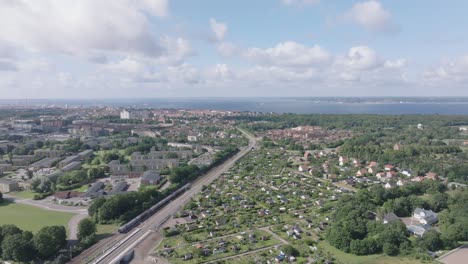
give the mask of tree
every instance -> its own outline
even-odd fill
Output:
[[[97,230],[96,228],[96,224],[89,218],[85,218],[80,221],[78,225],[78,239],[81,241],[85,238],[87,237],[95,234]]]
[[[27,262],[31,261],[34,256],[34,247],[32,246],[31,239],[33,236],[31,232],[24,232],[22,233],[18,233],[11,235],[6,236],[3,240],[1,244],[2,252],[2,258],[6,260],[12,260],[18,262]]]
[[[103,168],[90,168],[87,173],[88,179],[92,180],[93,179],[101,178],[105,177],[105,172]]]
[[[1,231],[0,238],[4,238],[9,235],[19,234],[22,233],[22,230],[16,226],[11,224],[9,225],[3,225],[1,229]]]
[[[443,242],[440,235],[441,234],[434,230],[429,230],[419,239],[417,241],[417,245],[421,248],[426,249],[432,251],[436,251],[443,248]]]
[[[41,177],[34,179],[31,183],[31,189],[38,193],[48,193],[53,191],[53,185],[51,181],[46,177]]]
[[[88,209],[88,213],[90,216],[95,218],[99,209],[106,201],[107,200],[103,197],[98,197],[100,198],[95,199],[91,205],[90,205]]]
[[[383,247],[383,251],[386,255],[390,256],[394,256],[398,254],[399,250],[399,248],[394,244],[388,243],[384,243]]]
[[[2,203],[4,201],[3,196],[3,195],[0,191],[0,203]]]
[[[62,226],[48,226],[43,228],[37,232],[33,239],[33,243],[39,255],[43,258],[48,258],[52,256],[62,248],[66,243],[66,229]]]
[[[282,247],[283,252],[287,255],[290,255],[295,257],[299,256],[299,252],[300,253],[296,248],[291,245],[286,245]]]

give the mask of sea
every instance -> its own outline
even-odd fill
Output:
[[[18,100],[0,100],[0,105],[40,105],[49,107],[58,106],[78,106],[82,107],[101,106],[110,106],[132,108],[190,109],[202,109],[232,111],[244,111],[270,113],[327,114],[368,114],[401,115],[415,114],[430,115],[436,114],[441,115],[468,115],[468,97],[439,97],[433,98],[413,97],[389,98],[391,97],[371,98],[339,97],[317,98],[309,98],[136,98],[114,99],[52,99]]]

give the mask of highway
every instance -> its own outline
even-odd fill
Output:
[[[193,197],[201,191],[203,186],[207,186],[219,177],[225,172],[235,165],[238,160],[250,152],[256,145],[256,139],[252,136],[244,131],[240,130],[249,140],[249,145],[241,150],[234,156],[226,161],[221,165],[212,169],[206,174],[193,182],[191,188],[176,198],[158,211],[144,222],[127,234],[123,235],[119,234],[109,239],[105,242],[99,243],[84,252],[79,256],[70,262],[74,264],[83,263],[103,264],[118,263],[125,255],[133,250],[136,246],[147,238],[152,232],[156,232],[161,225],[172,216]],[[95,258],[92,260],[89,258]]]

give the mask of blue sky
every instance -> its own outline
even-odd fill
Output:
[[[0,98],[85,98],[142,97],[271,96],[468,96],[468,35],[466,35],[468,2],[464,1],[342,0],[259,0],[255,1],[185,0],[80,0],[22,0],[24,1],[0,1]]]

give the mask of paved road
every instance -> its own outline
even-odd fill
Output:
[[[72,213],[80,214],[87,213],[87,208],[85,207],[73,206],[68,206],[56,204],[46,200],[37,200],[21,198],[14,196],[6,194],[4,194],[4,198],[12,202],[25,204],[41,208],[46,210],[53,211]]]
[[[101,243],[82,253],[82,255],[70,262],[78,264],[89,258],[94,254],[98,252],[105,252],[96,257],[92,263],[101,264],[109,264],[118,263],[127,253],[132,251],[136,246],[149,237],[152,237],[153,233],[167,220],[171,217],[184,205],[193,197],[201,191],[203,186],[207,186],[219,177],[225,172],[235,165],[238,160],[250,152],[256,145],[256,139],[250,135],[241,130],[245,136],[249,138],[249,145],[234,156],[219,166],[210,170],[207,174],[193,182],[191,188],[181,195],[176,198],[131,232],[124,235],[118,235],[119,239],[112,240],[108,243]],[[112,244],[113,241],[121,241],[116,244]]]
[[[69,231],[68,238],[70,240],[77,240],[78,226],[79,222],[83,219],[87,218],[88,216],[87,212],[85,213],[77,214],[71,218],[69,222],[68,223],[68,227]]]

